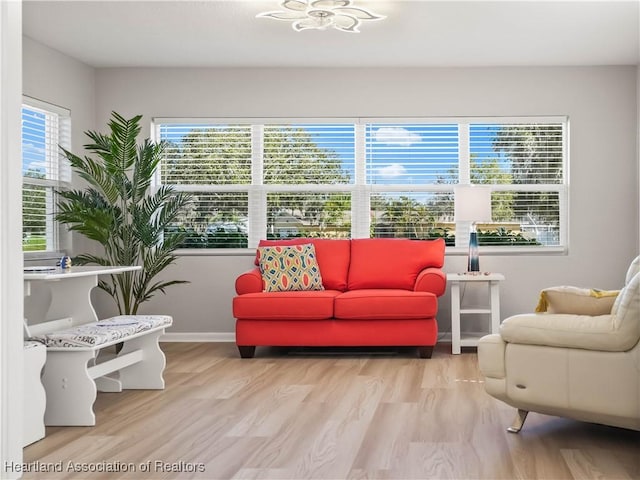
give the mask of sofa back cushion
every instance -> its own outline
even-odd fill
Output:
[[[413,290],[417,276],[424,269],[429,267],[442,268],[444,261],[445,244],[444,239],[430,240],[384,239],[351,239],[351,262],[348,280],[348,290],[372,288],[389,288]]]
[[[350,240],[346,239],[295,238],[286,240],[260,240],[258,247],[275,246],[298,245],[310,243],[314,245],[318,265],[324,288],[328,290],[334,290],[345,291],[347,287],[348,275],[350,259]],[[257,251],[256,256],[255,264],[259,265],[258,255]]]

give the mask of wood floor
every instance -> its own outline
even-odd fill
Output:
[[[46,438],[24,449],[24,464],[38,470],[25,474],[24,478],[156,479],[497,479],[640,479],[640,433],[531,413],[519,435],[505,432],[516,411],[485,394],[474,353],[451,356],[445,344],[436,348],[432,359],[418,359],[412,350],[380,354],[344,352],[325,356],[316,351],[288,352],[276,349],[258,349],[255,359],[240,359],[233,344],[162,343],[167,359],[165,391],[130,391],[119,393],[99,393],[95,408],[98,424],[94,427],[49,427]]]

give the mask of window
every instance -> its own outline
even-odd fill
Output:
[[[59,107],[25,97],[22,109],[22,138],[23,210],[23,252],[47,252],[56,253],[61,249],[58,225],[54,220],[56,200],[54,190],[69,185],[70,179],[70,170],[66,161],[60,151],[59,146],[70,148],[70,112]]]
[[[479,225],[479,236],[482,247],[501,249],[519,247],[554,250],[566,248],[567,203],[566,158],[567,118],[430,119],[350,119],[282,121],[251,119],[244,121],[155,119],[156,138],[168,143],[156,182],[194,193],[193,206],[173,228],[186,230],[190,235],[186,247],[222,248],[229,247],[255,247],[261,238],[282,238],[298,236],[327,237],[368,237],[445,238],[449,246],[465,245],[464,228],[454,222],[454,186],[461,184],[487,184],[492,189],[492,221]]]

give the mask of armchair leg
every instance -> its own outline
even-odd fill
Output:
[[[518,409],[516,417],[513,422],[511,426],[507,428],[507,431],[511,433],[519,433],[523,426],[527,416],[529,412],[525,410]]]

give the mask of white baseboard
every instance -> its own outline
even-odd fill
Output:
[[[221,333],[207,332],[177,332],[173,333],[166,333],[160,337],[160,342],[219,342],[217,343],[226,342],[235,343],[235,333],[225,332]]]
[[[452,337],[451,332],[440,332],[438,336],[438,342],[440,342],[451,343],[452,339]]]

